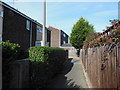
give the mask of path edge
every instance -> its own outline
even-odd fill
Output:
[[[89,78],[87,72],[85,70],[84,66],[82,62],[82,60],[80,60],[80,63],[82,67],[85,78],[88,86],[88,88],[93,88]]]
[[[81,60],[80,61],[80,63],[82,67],[85,78],[88,88],[92,88],[92,85],[88,76],[87,72],[86,72],[83,64],[81,59],[80,58],[80,57],[73,56],[69,56],[69,58],[73,58]]]

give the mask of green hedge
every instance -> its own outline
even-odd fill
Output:
[[[31,66],[30,70],[32,71],[30,71],[31,75],[30,73],[31,81],[31,85],[29,85],[33,87],[31,88],[36,88],[47,87],[47,86],[54,76],[62,69],[63,65],[64,61],[65,62],[67,54],[66,55],[66,51],[60,48],[46,47],[31,47],[29,51],[29,58],[31,62],[31,63],[30,67]]]
[[[2,62],[3,64],[7,64],[19,58],[20,54],[20,45],[19,44],[11,43],[9,41],[7,42],[0,42],[0,46],[2,46]]]
[[[2,81],[3,85],[2,83],[3,86],[1,87],[5,88],[9,88],[9,82],[11,78],[11,72],[9,71],[11,71],[10,67],[10,63],[14,61],[19,58],[20,54],[20,45],[12,43],[11,44],[8,40],[7,42],[0,42],[0,49],[2,49],[2,77],[3,75]]]

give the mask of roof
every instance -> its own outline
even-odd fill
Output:
[[[52,30],[55,29],[53,30],[58,30],[58,31],[60,30],[54,27],[50,26],[48,28]]]
[[[40,26],[42,26],[42,24],[41,24],[35,20],[22,13],[16,9],[5,3],[1,1],[0,0],[0,5],[1,5],[13,11],[27,19],[35,23]]]
[[[69,35],[64,32],[62,29],[61,31],[69,37]]]
[[[66,34],[63,30],[55,28],[56,27],[51,26],[47,27],[52,30],[54,30],[52,29],[56,30],[64,32],[68,37],[70,36]]]

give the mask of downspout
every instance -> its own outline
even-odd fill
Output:
[[[32,45],[32,23],[31,21],[30,30],[30,48]]]

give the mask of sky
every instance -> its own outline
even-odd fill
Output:
[[[118,19],[118,2],[85,2],[64,2],[60,1],[62,2],[47,2],[47,19],[46,17],[47,22],[47,26],[52,26],[56,28],[60,29],[64,31],[69,35],[70,35],[73,25],[82,17],[83,17],[90,22],[89,23],[93,25],[96,32],[103,32],[103,29],[106,29],[106,26],[110,26],[111,25],[109,21],[109,20]],[[18,2],[16,1],[13,5],[13,2],[5,2],[8,4],[14,7],[23,13],[32,18],[35,20],[36,20],[42,24],[43,22],[43,2]]]

